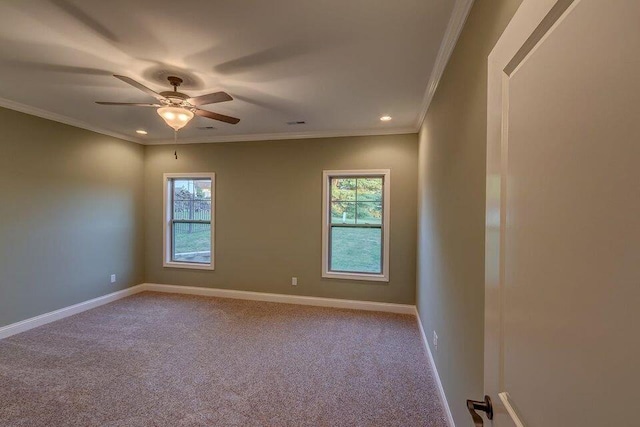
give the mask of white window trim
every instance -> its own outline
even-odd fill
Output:
[[[322,216],[322,277],[326,278],[356,280],[366,281],[389,282],[389,254],[390,248],[389,244],[390,228],[390,169],[368,169],[366,170],[327,170],[323,171],[323,193]],[[329,270],[329,240],[330,200],[330,191],[329,182],[330,178],[335,176],[383,176],[383,221],[382,225],[383,233],[383,247],[382,274],[353,273],[345,272],[335,272]]]
[[[163,267],[168,268],[180,268],[202,270],[215,270],[214,246],[215,238],[215,197],[216,193],[215,186],[215,173],[165,173],[163,176]],[[210,264],[198,264],[192,263],[171,261],[171,245],[169,241],[171,238],[171,206],[169,202],[171,197],[170,193],[169,180],[177,178],[186,178],[190,179],[197,178],[211,179],[211,260]]]

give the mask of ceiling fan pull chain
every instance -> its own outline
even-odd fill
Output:
[[[177,135],[178,131],[176,130],[174,130],[174,149],[175,147],[174,155],[176,160],[178,159],[177,150]]]

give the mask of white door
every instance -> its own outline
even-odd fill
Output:
[[[525,0],[489,58],[486,263],[485,390],[494,402],[494,426],[523,425],[530,427],[613,426],[640,426],[640,0]],[[507,414],[506,400],[511,404],[513,414]]]

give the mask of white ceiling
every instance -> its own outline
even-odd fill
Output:
[[[236,126],[197,117],[179,133],[179,141],[186,142],[415,132],[469,9],[470,0],[240,0],[236,1],[100,0],[0,1],[0,105],[142,143],[161,143],[173,140],[173,132],[151,108],[97,106],[93,101],[150,102],[154,99],[111,76],[116,73],[131,77],[157,91],[170,90],[165,76],[176,75],[186,80],[180,90],[192,96],[223,90],[236,98],[232,101],[203,107],[211,111],[242,118]],[[382,123],[378,117],[389,114],[394,120]],[[290,126],[286,122],[304,120],[306,125]],[[139,128],[149,131],[144,138],[134,133]],[[198,129],[213,125],[216,129]]]

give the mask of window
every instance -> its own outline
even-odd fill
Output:
[[[359,171],[325,171],[323,175],[323,277],[360,280],[389,281],[389,207],[390,170],[361,170]]]
[[[164,267],[172,267],[214,270],[214,233],[215,191],[215,173],[199,173],[197,174],[164,174]]]

